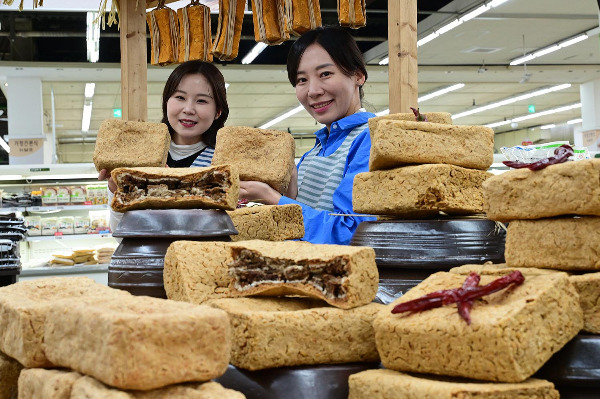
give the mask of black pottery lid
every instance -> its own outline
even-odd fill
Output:
[[[377,264],[381,267],[416,269],[422,268],[439,269],[446,269],[470,263],[483,263],[489,261],[496,263],[504,263],[505,230],[495,222],[487,219],[463,217],[465,218],[446,218],[415,220],[387,220],[362,222],[358,227],[351,241],[351,245],[372,247],[375,251]]]
[[[282,398],[291,399],[321,398],[334,399],[347,399],[349,394],[348,377],[353,374],[370,369],[376,369],[382,366],[378,363],[350,363],[346,364],[284,367],[253,371],[243,370],[230,365],[224,375],[214,380],[227,388],[242,392],[249,399],[278,399]]]
[[[589,388],[597,388],[598,397],[600,397],[600,335],[587,334],[583,333],[578,335],[564,346],[561,350],[554,354],[546,364],[536,373],[534,377],[550,380],[557,385],[562,394],[560,387]]]
[[[205,238],[226,236],[238,234],[228,214],[222,210],[180,209],[162,209],[158,210],[135,210],[126,212],[112,235],[117,237],[187,238]]]

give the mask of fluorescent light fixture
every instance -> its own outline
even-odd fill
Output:
[[[464,22],[460,19],[455,19],[457,20],[454,20],[448,24],[436,31],[438,35],[441,35],[457,27],[463,23]]]
[[[493,123],[484,125],[487,127],[493,128],[513,123],[514,122],[520,122],[526,120],[533,119],[539,117],[567,111],[574,109],[581,108],[581,103],[572,104],[551,109],[540,112],[535,113],[521,116],[511,119]]]
[[[99,58],[99,49],[100,31],[100,27],[99,23],[94,23],[98,18],[98,12],[86,12],[86,38],[87,58],[89,62],[97,62]]]
[[[543,125],[539,128],[543,130],[551,129],[557,126],[554,124],[549,124],[547,125]]]
[[[561,90],[571,87],[571,84],[567,83],[542,89],[527,93],[512,97],[492,103],[466,111],[456,114],[452,115],[453,120],[461,118],[470,115],[513,103],[542,95]]]
[[[564,106],[544,111],[518,117],[511,120],[517,122],[531,119],[536,118],[542,116],[568,111],[574,109],[581,108],[581,103],[578,103],[570,105]]]
[[[267,44],[260,42],[254,46],[251,50],[242,60],[242,64],[250,64],[267,46]]]
[[[0,137],[0,147],[1,147],[8,153],[10,153],[10,148],[6,141]]]
[[[85,98],[90,99],[93,97],[95,89],[95,83],[86,83],[85,88],[85,94],[84,92]]]
[[[485,125],[487,127],[492,128],[501,126],[506,125],[511,123],[511,120],[505,120],[507,121],[502,121],[489,124]]]
[[[90,123],[91,119],[92,108],[92,104],[91,102],[88,104],[84,104],[83,110],[82,123],[82,129],[81,127],[82,132],[88,132],[89,130]]]
[[[587,39],[589,36],[587,32],[586,33],[582,33],[559,42],[545,47],[515,59],[510,62],[510,66],[518,65],[558,50],[572,45]]]
[[[567,124],[577,124],[582,122],[582,118],[578,118],[576,119],[575,119],[567,121]]]
[[[379,65],[388,65],[389,63],[389,57],[390,56],[386,57],[379,61]]]
[[[420,103],[447,93],[453,91],[463,88],[466,85],[463,83],[459,83],[436,91],[435,91],[418,98],[418,102]]]
[[[504,3],[509,0],[492,0],[492,1],[477,8],[468,12],[431,33],[422,39],[417,41],[417,48],[431,41],[441,35],[474,18],[489,10],[498,6]]]
[[[433,32],[422,39],[421,39],[417,41],[417,47],[419,47],[433,40],[439,36],[440,35],[436,32]]]
[[[466,22],[476,17],[489,10],[490,6],[486,4],[479,7],[474,10],[469,12],[461,17],[460,16],[460,20],[462,20],[462,22]]]
[[[387,115],[391,112],[389,111],[391,110],[387,109],[376,113],[375,115],[378,116],[382,116]]]
[[[258,128],[265,129],[276,124],[289,117],[299,112],[305,108],[301,105],[298,106],[273,119],[260,126]]]

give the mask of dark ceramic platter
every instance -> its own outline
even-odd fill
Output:
[[[375,249],[377,265],[381,268],[428,269],[447,270],[453,267],[471,263],[482,263],[489,261],[496,263],[504,263],[504,255],[505,231],[497,226],[495,222],[486,219],[470,218],[443,218],[426,220],[393,220],[362,222],[358,227],[351,241],[351,245],[369,246]]]
[[[167,210],[139,210],[126,212],[112,236],[124,238],[113,255],[108,270],[108,285],[113,288],[125,290],[134,295],[143,295],[161,298],[167,298],[163,282],[164,257],[169,246],[173,242],[179,240],[208,241],[230,241],[229,235],[234,235],[238,233],[226,212],[221,210],[203,210],[169,209]]]
[[[116,237],[120,237],[181,238],[185,239],[196,238],[206,238],[233,235],[238,233],[226,211],[220,210],[178,209],[166,209],[164,210],[136,210],[126,212],[118,226],[112,234]]]
[[[215,380],[225,387],[242,392],[249,399],[326,399],[348,399],[348,377],[353,374],[370,369],[381,368],[380,363],[349,363],[351,364],[284,367],[253,371],[242,370],[230,365],[225,374]]]

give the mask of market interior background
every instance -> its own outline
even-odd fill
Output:
[[[526,140],[536,143],[559,140],[573,141],[574,133],[581,131],[580,84],[600,78],[599,0],[509,0],[418,47],[420,109],[427,112],[444,111],[456,115],[492,103],[547,88],[568,84],[552,92],[457,118],[455,124],[495,125],[517,118],[519,122],[508,122],[496,127],[496,150],[505,145],[517,145]],[[42,7],[32,10],[31,0],[25,0],[25,11],[17,11],[18,0],[11,6],[0,6],[0,137],[9,140],[7,119],[31,117],[26,109],[11,109],[5,96],[9,77],[42,76],[43,101],[45,133],[55,132],[57,158],[60,163],[91,162],[96,133],[102,121],[113,116],[121,106],[119,33],[115,24],[100,31],[98,62],[89,62],[86,40],[86,8],[97,12],[98,0],[79,0],[68,10],[55,10],[57,0],[47,0]],[[251,14],[247,13],[244,19],[239,55],[233,62],[217,62],[228,83],[229,125],[260,126],[298,106],[294,89],[288,82],[285,67],[286,57],[292,41],[266,48],[251,64],[243,65],[240,60],[255,46]],[[367,26],[351,32],[356,38],[368,64],[369,79],[365,87],[366,109],[375,112],[384,112],[388,107],[388,67],[379,63],[387,56],[387,0],[366,0]],[[418,0],[418,36],[420,40],[489,1],[473,0]],[[298,153],[302,153],[314,144],[314,131],[321,127],[303,110],[270,127],[291,132],[297,140]],[[174,66],[160,67],[148,66],[148,121],[159,121],[161,117],[161,96],[164,84]],[[575,43],[522,64],[511,66],[512,61],[526,54],[572,39]],[[82,130],[85,83],[95,83],[90,124],[88,131]],[[323,24],[337,25],[336,0],[320,0]],[[218,0],[200,0],[211,7],[213,36],[217,27]],[[421,100],[425,95],[458,84],[465,86],[429,100]],[[566,109],[546,115],[520,119],[526,116],[558,108]],[[0,148],[0,163],[8,163],[7,152]],[[185,6],[186,2],[168,4],[173,10]],[[585,32],[589,38],[579,38]]]

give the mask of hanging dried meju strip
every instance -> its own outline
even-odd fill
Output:
[[[290,38],[287,29],[287,25],[284,6],[282,0],[252,0],[255,41],[262,42],[271,45],[279,44]]]
[[[234,59],[238,53],[244,10],[246,2],[243,0],[219,0],[219,13],[217,33],[213,45],[213,55],[220,60],[227,61]]]
[[[352,28],[358,28],[366,26],[366,11],[365,0],[337,0],[338,17],[340,25]]]
[[[289,33],[298,36],[306,32],[322,25],[320,6],[318,0],[284,0],[287,23],[287,29]]]
[[[183,62],[191,60],[198,60],[212,62],[213,59],[212,52],[211,22],[210,17],[210,8],[199,3],[199,0],[192,0],[190,4],[183,8],[177,10],[179,25],[179,45],[178,62]]]
[[[178,56],[178,44],[179,46],[178,33],[179,30],[178,25],[177,16],[174,10],[164,6],[164,0],[159,0],[156,9],[151,11],[146,14],[147,23],[149,28],[151,40],[151,65],[166,65],[177,62]]]

